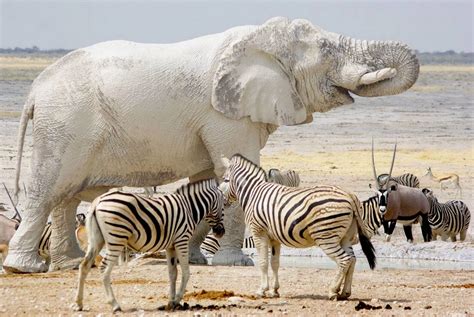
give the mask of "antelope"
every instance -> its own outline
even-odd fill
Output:
[[[457,190],[456,195],[459,193],[461,199],[462,197],[462,189],[459,183],[459,177],[458,175],[453,173],[444,175],[440,177],[438,177],[434,176],[432,172],[431,167],[428,167],[427,170],[426,174],[423,176],[428,176],[432,181],[437,182],[440,184],[440,190],[443,191],[445,187],[444,188],[443,184],[451,184],[455,186],[453,187]]]
[[[419,188],[413,188],[401,185],[390,179],[392,174],[396,154],[397,144],[395,144],[390,170],[388,174],[388,181],[381,185],[377,176],[374,157],[374,144],[372,139],[372,163],[375,182],[377,186],[376,194],[378,198],[379,210],[383,217],[383,221],[392,221],[389,227],[384,225],[386,235],[386,241],[390,241],[390,236],[393,232],[397,221],[403,224],[406,237],[409,242],[413,242],[413,238],[411,228],[411,224],[415,223],[421,215],[422,218],[421,228],[423,237],[425,242],[431,241],[432,235],[428,219],[428,215],[430,210],[430,205],[427,198]]]

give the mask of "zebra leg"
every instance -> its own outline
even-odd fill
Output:
[[[121,244],[114,241],[114,248],[113,250],[109,244],[107,247],[106,254],[103,260],[101,265],[101,269],[103,269],[103,282],[105,289],[107,297],[107,302],[112,306],[113,312],[122,311],[118,303],[115,298],[111,285],[111,273],[113,266],[117,264],[118,259],[121,255],[126,244],[125,243],[120,246],[117,245]]]
[[[94,263],[96,257],[102,248],[104,242],[102,238],[98,238],[96,245],[89,246],[86,255],[80,265],[79,270],[79,275],[78,288],[76,293],[75,302],[72,307],[74,311],[82,311],[83,307],[83,299],[84,283],[91,268]]]
[[[180,264],[182,277],[181,280],[180,288],[178,292],[175,297],[174,301],[176,305],[181,301],[185,292],[188,281],[190,276],[189,263],[188,245],[188,241],[185,241],[185,243],[178,245],[176,249],[177,256]]]
[[[354,270],[355,270],[356,260],[351,243],[345,243],[343,247],[346,253],[350,255],[351,255],[350,263],[346,273],[346,275],[344,279],[344,285],[341,293],[338,297],[337,299],[346,299],[350,297],[351,295],[351,289]]]
[[[465,241],[467,230],[466,228],[465,230],[461,230],[460,235],[460,241]]]
[[[169,299],[167,309],[173,309],[175,306],[175,302],[174,302],[176,294],[176,290],[177,270],[177,260],[176,251],[173,246],[173,248],[170,248],[166,249],[166,254],[168,271],[170,283],[169,294]]]
[[[265,292],[269,289],[268,276],[268,238],[265,233],[253,231],[253,235],[258,255],[258,260],[260,268],[261,274],[261,281],[260,288],[256,291],[257,296],[261,297],[265,297]]]
[[[345,299],[344,296],[339,295],[339,291],[344,280],[350,267],[354,261],[354,255],[348,254],[340,244],[340,242],[328,242],[330,241],[319,244],[321,248],[329,257],[335,261],[338,266],[338,273],[336,277],[331,285],[329,293],[329,299],[332,300]],[[316,241],[321,240],[317,238],[312,238]]]
[[[450,235],[452,236],[450,237],[452,242],[456,242],[457,241],[456,236],[456,234],[452,234],[454,235]]]
[[[408,242],[413,243],[412,226],[410,225],[403,225],[404,232]]]
[[[278,290],[280,286],[279,283],[278,273],[280,261],[280,254],[281,244],[277,241],[273,240],[270,242],[271,248],[271,265],[273,276],[273,286],[271,291],[269,295],[271,297],[278,297],[280,296]]]
[[[422,217],[421,227],[422,233],[424,240],[424,242],[428,242],[432,240],[432,232],[431,227],[429,224],[428,214],[424,214],[420,217]]]

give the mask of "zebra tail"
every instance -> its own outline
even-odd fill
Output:
[[[359,238],[363,253],[364,253],[368,261],[369,265],[372,270],[375,268],[376,264],[376,259],[375,250],[373,245],[368,237],[364,235],[364,234],[359,226],[358,225],[358,230]]]
[[[86,219],[86,225],[88,245],[85,257],[85,261],[94,263],[96,257],[104,245],[105,242],[104,237],[97,220],[96,212],[96,208],[99,201],[99,196],[93,202],[90,208],[90,211]]]

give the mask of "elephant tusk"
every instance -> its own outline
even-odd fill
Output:
[[[367,85],[375,83],[385,79],[393,78],[397,74],[397,70],[394,68],[385,68],[383,69],[365,74],[360,78],[359,83],[359,84],[363,85]]]

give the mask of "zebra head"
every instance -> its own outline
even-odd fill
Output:
[[[205,216],[205,220],[209,225],[212,229],[213,234],[218,238],[220,238],[224,235],[225,231],[223,222],[223,218],[224,200],[225,202],[224,196],[222,192],[217,185],[217,181],[213,180],[211,186],[210,197],[211,195],[211,202],[210,207],[208,211]]]

